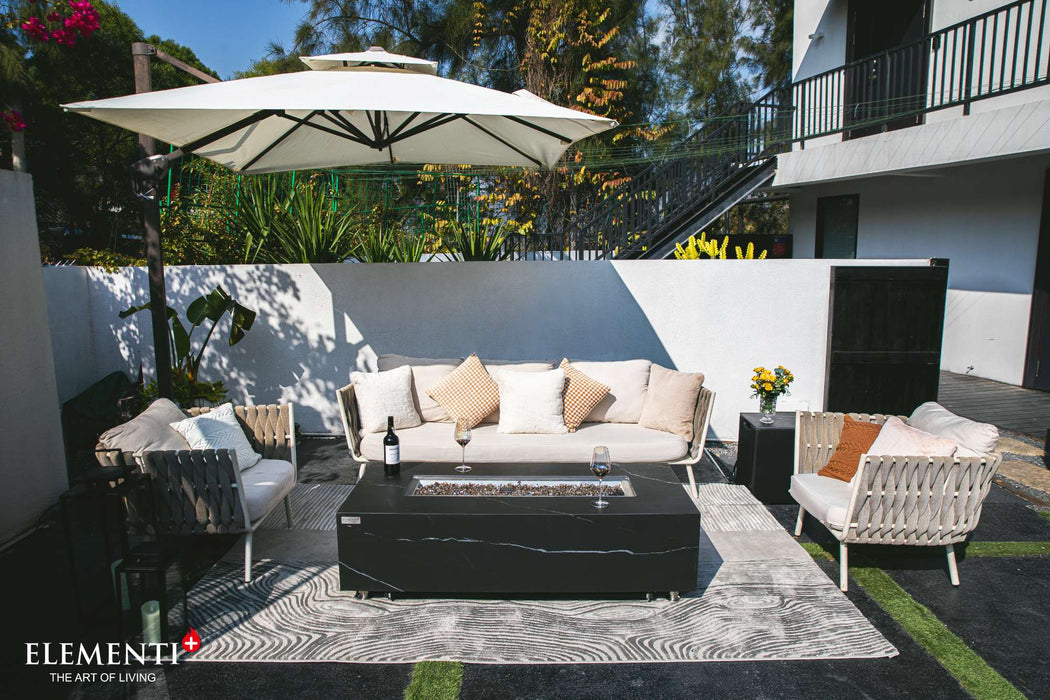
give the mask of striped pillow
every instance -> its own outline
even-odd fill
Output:
[[[590,413],[604,398],[610,391],[609,387],[592,379],[576,368],[564,357],[559,366],[565,372],[566,380],[564,395],[564,421],[569,432],[574,432]]]
[[[498,385],[487,372],[476,354],[471,354],[466,360],[447,376],[426,392],[433,400],[443,407],[454,422],[464,422],[471,428],[475,427],[487,416],[499,407],[499,390]]]

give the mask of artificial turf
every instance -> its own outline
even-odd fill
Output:
[[[405,700],[454,700],[459,697],[460,689],[463,678],[463,667],[461,663],[450,662],[422,661],[414,665],[411,681],[405,690],[404,695]]]

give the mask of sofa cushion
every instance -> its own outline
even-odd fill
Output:
[[[455,370],[427,392],[430,396],[446,410],[453,421],[466,423],[467,427],[472,428],[479,424],[483,418],[491,413],[498,407],[499,399],[498,385],[487,372],[476,354],[472,354]]]
[[[441,359],[419,358],[393,354],[383,354],[377,358],[378,371],[386,371],[408,365],[412,372],[412,391],[417,411],[423,421],[452,421],[446,410],[427,394],[428,390],[439,383],[462,363],[464,358],[451,358]]]
[[[355,372],[351,373],[350,378],[355,390],[355,396],[358,404],[362,434],[372,432],[385,432],[387,425],[387,418],[393,416],[395,429],[408,428],[418,426],[422,421],[416,409],[416,405],[412,395],[412,369],[408,366],[402,366],[391,370],[371,373]]]
[[[819,475],[841,480],[847,482],[851,480],[859,467],[861,455],[867,453],[877,437],[881,429],[881,425],[852,419],[848,414],[844,419],[844,424],[836,449],[825,466],[818,471]]]
[[[499,386],[501,415],[498,427],[499,433],[516,434],[559,434],[568,432],[564,420],[564,410],[563,395],[565,383],[565,373],[561,368],[540,372],[518,372],[512,371],[496,372],[495,378]]]
[[[466,450],[467,464],[506,462],[553,463],[564,462],[585,465],[590,461],[594,446],[603,445],[608,447],[614,463],[665,462],[683,458],[689,446],[681,436],[628,424],[604,423],[583,423],[575,433],[553,434],[499,434],[497,425],[481,424],[472,431],[472,439]],[[453,439],[453,429],[449,424],[425,423],[421,426],[398,432],[403,463],[414,461],[460,463],[460,449]],[[361,450],[367,459],[381,462],[383,454],[382,434],[370,434],[363,437]]]
[[[846,520],[851,488],[848,482],[837,479],[810,473],[793,475],[790,482],[789,493],[802,508],[822,522],[838,530],[842,530]]]
[[[162,398],[155,401],[139,415],[129,421],[109,429],[100,436],[99,441],[103,447],[137,455],[144,451],[189,450],[190,446],[180,433],[171,427],[171,423],[181,421],[187,417],[176,404],[169,400]]]
[[[644,406],[652,363],[648,360],[635,360],[604,362],[572,361],[574,366],[589,377],[609,387],[609,393],[594,409],[587,419],[592,422],[638,423]]]
[[[677,434],[692,442],[697,401],[704,378],[704,374],[673,371],[653,363],[645,401],[639,422],[641,426]]]
[[[568,359],[563,358],[559,366],[565,373],[566,380],[564,392],[564,422],[569,432],[575,432],[579,425],[583,423],[591,412],[605,397],[609,392],[609,387],[589,377],[571,364]]]
[[[206,413],[172,423],[171,426],[183,436],[192,450],[210,450],[227,449],[235,452],[239,469],[246,470],[256,465],[263,458],[253,448],[236,416],[231,403],[226,403]]]
[[[987,454],[995,451],[999,435],[998,427],[990,424],[977,422],[957,415],[935,402],[926,402],[916,408],[907,421],[908,425],[938,436],[952,440],[960,446],[955,455],[969,457]]]
[[[949,439],[937,436],[907,425],[897,417],[889,416],[884,424],[877,438],[868,450],[868,454],[895,456],[929,456],[950,457],[954,455],[957,449],[956,443]]]
[[[553,363],[540,361],[493,360],[487,360],[481,360],[489,374],[494,378],[499,371],[539,372],[553,370]],[[498,408],[482,420],[483,423],[499,423],[500,419],[500,412]]]
[[[255,466],[242,471],[241,475],[249,516],[253,522],[265,516],[291,491],[295,484],[295,470],[291,463],[283,460],[261,459]]]

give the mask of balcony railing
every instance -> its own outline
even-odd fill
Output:
[[[905,126],[918,123],[924,113],[961,106],[966,115],[972,102],[1050,83],[1050,25],[1047,14],[1049,0],[1019,0],[924,36],[919,41],[852,62],[799,81],[792,85],[792,140],[799,141],[841,132],[856,136],[885,127]]]

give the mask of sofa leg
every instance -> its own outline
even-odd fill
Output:
[[[796,524],[794,532],[794,535],[797,539],[801,535],[803,527],[805,512],[803,507],[799,506],[799,510]]]
[[[848,548],[845,542],[840,542],[840,590],[844,592],[848,591]]]
[[[959,586],[960,584],[955,553],[953,544],[948,544],[946,547],[946,551],[948,563],[951,584],[954,586]]]
[[[287,525],[288,529],[291,529],[293,524],[292,513],[290,502],[290,495],[284,498],[284,506],[286,517]]]
[[[364,476],[367,463],[363,462],[360,464],[359,471],[357,480],[359,484]]]
[[[687,473],[689,481],[690,487],[690,492],[692,496],[696,499],[698,499],[698,488],[695,477],[694,466],[692,465],[687,465]]]
[[[244,579],[246,583],[251,583],[251,568],[252,546],[252,533],[248,532],[245,537],[245,577]]]

